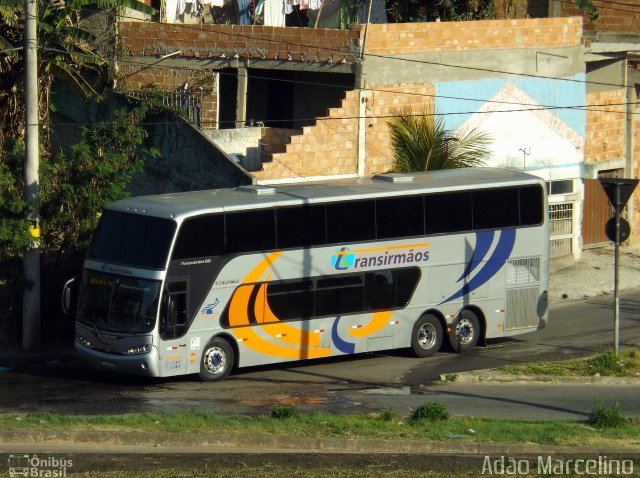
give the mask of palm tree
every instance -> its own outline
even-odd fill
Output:
[[[147,13],[154,13],[155,10],[136,0],[38,0],[37,34],[38,38],[38,83],[41,117],[46,125],[51,85],[56,78],[65,81],[70,85],[84,98],[99,99],[100,95],[96,88],[97,80],[107,78],[109,63],[97,49],[95,35],[80,26],[82,14],[94,6],[102,10],[113,8],[124,7]],[[20,137],[24,130],[24,114],[22,93],[24,89],[24,62],[23,49],[24,14],[22,2],[15,0],[0,0],[0,148],[6,135]]]
[[[488,147],[492,140],[489,134],[474,129],[462,132],[446,130],[442,116],[435,113],[433,107],[426,107],[420,114],[414,114],[408,109],[394,111],[392,119],[387,122],[391,132],[392,147],[394,155],[394,171],[399,172],[409,172],[482,166],[490,156],[491,152]]]

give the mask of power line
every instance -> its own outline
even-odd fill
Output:
[[[404,91],[391,90],[379,88],[354,88],[346,91],[358,91],[378,93],[389,93],[399,95],[426,97],[436,99],[445,99],[483,103],[500,104],[522,106],[524,103],[517,102],[493,100],[489,99],[461,97]],[[308,81],[266,77],[258,76],[249,76],[249,79],[267,80],[275,82],[279,82],[303,85],[339,88],[344,90],[344,85],[338,85],[326,83]],[[632,105],[636,103],[618,103],[620,104],[598,105],[575,105],[565,106],[549,105],[539,104],[527,109],[529,110],[568,109],[584,109],[588,111],[595,107],[602,107]],[[237,76],[233,74],[221,71],[217,71],[217,74],[225,76]],[[606,112],[606,110],[598,110],[596,111]],[[470,114],[468,112],[459,114]],[[620,113],[616,111],[609,112]],[[441,113],[445,115],[450,113]]]
[[[411,113],[410,116],[415,117],[451,116],[480,114],[487,115],[494,114],[545,111],[551,110],[572,109],[577,109],[585,111],[593,110],[600,112],[607,112],[621,114],[627,114],[627,111],[600,110],[595,108],[603,107],[618,106],[625,106],[633,103],[619,103],[611,105],[593,105],[586,107],[580,106],[525,108],[521,108],[505,110],[475,111],[468,111],[441,113],[437,112],[429,113]],[[381,119],[389,119],[397,116],[393,114],[387,114],[385,115],[378,115],[326,117],[294,118],[288,118],[268,120],[271,123],[288,123],[295,121],[300,123],[311,122],[318,122],[340,120]],[[89,123],[77,123],[52,123],[56,126],[84,126],[107,125],[111,122]],[[151,122],[145,121],[135,123],[140,126],[162,126],[174,124],[174,121]],[[210,126],[222,123],[222,121],[210,120],[201,120],[201,124],[206,124]],[[632,115],[640,115],[640,113],[631,112]]]

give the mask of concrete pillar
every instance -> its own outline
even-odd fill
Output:
[[[237,71],[237,81],[236,104],[236,118],[235,127],[240,128],[244,127],[246,123],[246,104],[248,84],[248,74],[247,69],[243,67],[239,67]]]

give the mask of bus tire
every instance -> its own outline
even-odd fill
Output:
[[[438,352],[442,344],[443,338],[443,330],[440,320],[435,316],[431,314],[425,314],[417,320],[413,328],[411,343],[412,349],[416,356],[421,357],[427,357],[433,355]]]
[[[221,380],[227,376],[233,368],[235,360],[234,350],[227,340],[219,337],[215,337],[209,341],[203,352],[200,367],[199,375],[202,380],[207,381],[216,381]]]
[[[448,336],[450,345],[455,352],[465,352],[475,347],[480,337],[480,322],[477,316],[473,311],[466,309],[460,312],[452,324],[451,331]]]

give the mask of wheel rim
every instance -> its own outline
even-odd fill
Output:
[[[437,332],[434,324],[426,323],[421,326],[418,332],[418,342],[421,348],[426,350],[431,349],[435,345],[437,338]]]
[[[469,320],[465,318],[461,318],[461,319],[456,326],[456,336],[459,343],[464,345],[469,343],[473,340],[474,334],[474,328],[473,323]]]
[[[222,348],[218,347],[213,347],[206,350],[203,359],[203,363],[206,371],[213,375],[220,374],[224,370],[226,366],[227,360],[226,354]]]

